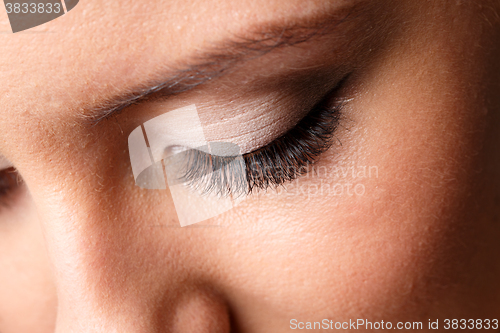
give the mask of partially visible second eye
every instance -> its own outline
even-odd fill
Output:
[[[0,171],[0,208],[8,206],[9,202],[13,197],[19,189],[21,187],[22,181],[17,171],[14,167],[10,167]]]
[[[213,193],[222,197],[230,195],[235,196],[247,195],[258,189],[263,190],[277,187],[293,180],[308,171],[308,165],[314,163],[321,154],[330,148],[334,138],[334,133],[338,126],[343,103],[338,103],[334,106],[326,99],[314,107],[296,126],[283,135],[272,142],[252,152],[239,156],[218,156],[209,154],[201,150],[193,149],[182,152],[184,164],[180,169],[178,179],[189,186],[198,189],[204,194]]]

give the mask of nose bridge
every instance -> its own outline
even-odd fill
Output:
[[[225,303],[213,293],[189,293],[185,290],[203,290],[209,287],[189,278],[197,264],[193,260],[193,243],[175,231],[179,227],[175,217],[175,210],[167,191],[150,191],[135,187],[132,176],[128,182],[116,175],[119,171],[104,167],[102,163],[97,163],[79,172],[70,172],[66,169],[52,171],[59,179],[48,178],[34,187],[34,194],[53,267],[58,295],[58,307],[57,332],[182,332],[191,327],[184,321],[190,321],[207,332],[220,332],[220,326],[213,323],[228,322],[224,306],[213,306]],[[173,226],[173,228],[154,228],[160,224]],[[206,315],[197,317],[192,315],[194,310]]]
[[[163,268],[155,267],[155,251],[169,251],[165,245],[161,248],[154,248],[155,240],[148,244],[147,233],[141,225],[144,220],[124,216],[119,205],[109,205],[103,210],[98,196],[89,197],[84,194],[73,194],[73,198],[65,198],[61,191],[59,200],[53,197],[53,207],[57,207],[57,211],[41,212],[41,217],[55,275],[59,303],[58,312],[58,327],[67,327],[68,331],[85,332],[101,326],[112,331],[119,328],[130,329],[148,326],[156,310],[150,308],[152,303],[161,308],[161,302],[168,301],[170,290],[176,289],[167,282],[180,271],[171,268],[177,259],[174,255],[169,255],[169,261],[164,260],[156,263]],[[81,202],[74,204],[73,199]]]

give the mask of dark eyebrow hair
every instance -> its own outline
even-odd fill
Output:
[[[272,22],[250,29],[249,37],[242,37],[236,36],[217,43],[210,49],[194,55],[176,70],[169,70],[167,74],[160,75],[163,79],[142,84],[115,96],[109,98],[90,108],[83,116],[86,122],[93,126],[106,119],[118,114],[127,107],[160,98],[165,98],[188,91],[205,83],[229,73],[231,69],[249,60],[260,57],[280,48],[294,46],[309,41],[313,38],[331,34],[337,31],[340,24],[357,17],[359,13],[354,9],[362,7],[358,3],[347,10],[343,8],[337,9],[332,13],[323,13],[314,17],[301,18],[300,22],[288,23],[280,23]]]

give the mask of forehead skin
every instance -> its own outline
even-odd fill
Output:
[[[159,68],[169,68],[211,43],[269,21],[288,21],[295,17],[313,16],[337,6],[351,5],[353,1],[180,1],[108,3],[88,0],[80,2],[69,14],[22,34],[0,34],[0,152],[13,162],[24,179],[38,216],[31,219],[41,226],[49,256],[50,275],[57,290],[57,307],[35,311],[57,312],[57,332],[88,331],[157,332],[167,326],[179,331],[227,332],[230,320],[242,332],[288,332],[289,320],[356,319],[403,321],[454,318],[498,318],[500,307],[498,244],[499,134],[499,22],[494,2],[482,1],[472,4],[448,2],[381,1],[378,9],[394,21],[392,32],[381,38],[380,50],[366,50],[366,62],[354,64],[356,74],[345,94],[355,100],[347,106],[351,129],[340,133],[343,146],[322,156],[322,166],[377,166],[379,176],[365,180],[366,195],[359,197],[285,197],[271,193],[246,200],[240,208],[212,222],[215,228],[176,228],[174,209],[166,194],[160,191],[146,192],[134,187],[128,160],[127,135],[148,117],[149,106],[135,106],[115,119],[90,127],[77,122],[90,105],[156,75]],[[196,100],[201,95],[188,95],[167,105]],[[1,27],[6,27],[6,13],[2,12]],[[243,82],[244,68],[235,83]]]

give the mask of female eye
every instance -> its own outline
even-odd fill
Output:
[[[308,166],[316,162],[320,155],[330,148],[334,139],[334,135],[339,123],[341,111],[344,103],[338,102],[331,106],[330,98],[326,98],[312,108],[310,112],[290,130],[270,143],[256,150],[241,156],[219,156],[207,153],[205,149],[190,149],[183,152],[177,161],[182,160],[182,172],[178,173],[178,181],[198,190],[203,194],[213,193],[221,197],[247,195],[256,190],[264,190],[277,187],[291,181],[308,172]]]

